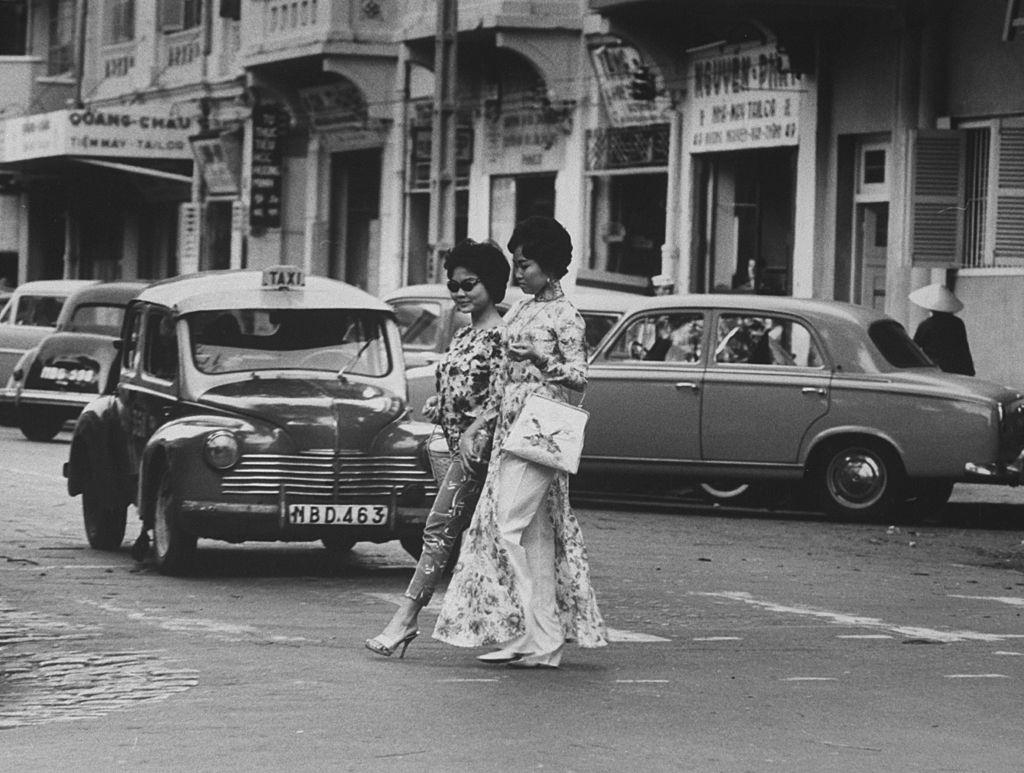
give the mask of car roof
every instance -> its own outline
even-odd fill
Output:
[[[247,308],[287,309],[318,308],[355,308],[391,312],[387,304],[355,286],[321,276],[306,275],[304,288],[282,290],[262,288],[263,271],[252,269],[202,272],[161,281],[144,290],[139,296],[140,301],[168,306],[181,315],[199,311]]]
[[[86,304],[109,305],[125,305],[150,284],[145,281],[139,281],[119,280],[121,281],[89,284],[74,291],[68,298],[62,309],[57,321],[57,327],[60,328],[67,324],[75,309],[79,306]]]
[[[90,279],[56,279],[54,280],[35,280],[23,283],[14,289],[14,294],[19,296],[27,294],[38,295],[66,295],[82,287],[98,284],[100,280]]]

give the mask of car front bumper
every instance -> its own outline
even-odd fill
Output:
[[[320,539],[326,535],[346,535],[357,541],[387,542],[403,535],[421,533],[430,510],[429,503],[412,505],[398,502],[398,497],[394,496],[389,504],[390,515],[386,523],[373,526],[347,525],[292,525],[287,522],[287,503],[283,497],[277,504],[216,502],[185,499],[180,502],[179,523],[184,530],[197,536],[233,542],[250,540],[259,541],[310,541]]]

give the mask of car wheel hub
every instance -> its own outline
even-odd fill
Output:
[[[887,478],[884,466],[876,456],[868,452],[854,450],[836,456],[830,464],[827,477],[829,490],[833,497],[850,506],[865,507],[875,504],[885,489]]]

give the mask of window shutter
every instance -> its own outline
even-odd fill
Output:
[[[161,30],[166,33],[179,31],[184,29],[184,12],[185,0],[161,0],[160,13],[160,20]]]
[[[952,130],[916,130],[912,137],[912,168],[910,225],[912,266],[922,268],[946,268],[960,266],[962,254],[962,234],[963,228],[965,137],[963,132]]]
[[[1024,265],[1024,124],[1009,125],[1005,123],[1000,126],[998,134],[998,147],[994,249],[994,265]]]

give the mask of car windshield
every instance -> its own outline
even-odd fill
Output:
[[[901,324],[894,320],[879,320],[871,324],[868,329],[869,336],[889,364],[897,368],[908,368],[934,366],[934,364],[909,336]]]
[[[380,311],[344,309],[289,309],[285,310],[242,309],[197,312],[187,317],[193,361],[201,373],[214,374],[248,371],[301,369],[379,377],[390,372],[391,362],[386,333],[387,315]]]
[[[54,327],[66,298],[46,295],[35,295],[25,294],[18,299],[14,322],[15,325]]]
[[[439,321],[442,313],[441,304],[435,301],[412,300],[414,301],[396,301],[392,303],[397,319],[403,345],[406,349],[432,349],[437,343],[439,332]]]
[[[82,304],[75,308],[65,330],[69,332],[88,333],[115,337],[119,335],[124,315],[124,307],[119,305],[89,304]]]

